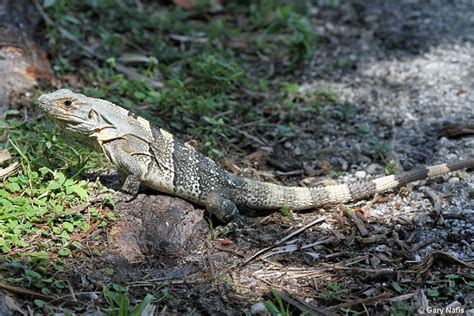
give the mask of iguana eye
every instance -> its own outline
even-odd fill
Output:
[[[72,105],[72,101],[70,100],[65,100],[63,103],[66,108],[70,108]]]

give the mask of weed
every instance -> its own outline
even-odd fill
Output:
[[[284,302],[280,295],[275,291],[271,290],[272,296],[272,298],[263,302],[265,306],[270,313],[270,314],[275,315],[285,316],[290,315],[289,306],[287,305],[285,306]]]
[[[343,299],[342,298],[343,294],[347,293],[348,289],[343,288],[338,284],[337,283],[330,280],[329,280],[326,286],[328,288],[323,292],[323,296],[329,299],[334,299],[339,301]]]
[[[388,175],[396,174],[398,171],[398,169],[397,164],[395,160],[390,160],[386,167],[384,169],[385,174]]]
[[[208,232],[211,240],[216,240],[221,237],[223,237],[222,234],[222,230],[218,229],[215,228],[212,219],[208,218],[207,220],[208,226]]]
[[[386,160],[386,158],[390,149],[389,145],[386,144],[380,141],[378,138],[374,137],[371,141],[372,146],[374,155],[376,155],[379,159]]]
[[[0,247],[3,254],[27,252],[35,256],[44,255],[48,252],[55,252],[60,256],[67,256],[79,246],[75,242],[74,237],[89,229],[93,222],[108,222],[105,214],[100,213],[95,216],[87,211],[83,214],[73,212],[71,208],[87,199],[90,189],[87,181],[78,179],[83,170],[92,168],[99,164],[100,158],[86,149],[68,145],[50,129],[50,125],[34,124],[20,124],[16,120],[2,122],[9,128],[10,139],[2,146],[16,154],[21,164],[21,168],[17,174],[9,176],[0,183]],[[35,236],[43,236],[39,242],[35,242]]]
[[[293,218],[293,214],[290,208],[286,206],[284,207],[282,207],[281,210],[282,215],[287,218]]]
[[[401,285],[397,282],[393,282],[395,283],[392,283],[392,286],[395,290],[396,291],[401,294],[405,292],[405,291]]]
[[[102,309],[110,315],[133,316],[137,316],[142,315],[142,313],[148,305],[153,302],[155,298],[152,294],[147,294],[142,301],[134,306],[130,306],[131,301],[127,292],[126,288],[118,284],[113,284],[111,289],[104,287],[103,294],[108,303],[108,306]]]
[[[404,302],[399,301],[397,302],[396,302],[389,307],[389,314],[393,316],[400,316],[413,315],[413,313],[414,311],[412,307],[408,306],[406,306]]]
[[[256,29],[266,27],[265,31],[267,35],[272,35],[278,34],[283,41],[285,49],[282,55],[289,56],[290,62],[290,68],[294,68],[306,60],[312,57],[315,49],[316,37],[306,13],[307,9],[303,6],[298,8],[293,2],[287,2],[271,0],[261,0],[250,4],[249,9],[249,21],[251,26]],[[271,53],[281,56],[281,46],[276,43],[272,43],[271,36],[261,37],[257,40],[257,46],[264,54]]]

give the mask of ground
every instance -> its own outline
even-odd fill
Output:
[[[135,86],[118,75],[99,69],[92,76],[83,68],[73,73],[77,59],[55,58],[55,69],[62,85],[75,87],[129,107],[125,102],[149,105],[133,108],[192,143],[236,174],[288,185],[315,185],[331,182],[351,182],[411,168],[472,157],[474,152],[474,136],[448,138],[441,132],[444,125],[472,126],[474,93],[473,3],[469,1],[443,2],[406,1],[322,1],[311,3],[305,13],[317,36],[314,52],[295,40],[283,41],[302,55],[312,53],[294,65],[289,57],[297,54],[290,50],[282,56],[271,49],[274,43],[257,47],[258,54],[248,53],[254,48],[246,42],[249,33],[234,35],[221,28],[218,43],[235,51],[215,54],[213,45],[189,64],[179,64],[171,56],[166,68],[159,68],[167,89]],[[73,213],[88,217],[88,226],[81,233],[71,228],[72,241],[80,241],[80,246],[60,247],[61,240],[56,235],[56,249],[73,249],[48,258],[38,272],[24,256],[18,259],[27,269],[14,269],[15,276],[1,279],[22,289],[29,288],[48,297],[30,296],[20,291],[15,298],[17,305],[45,312],[74,311],[78,313],[100,309],[111,314],[126,302],[133,306],[144,300],[148,304],[147,311],[208,314],[253,313],[263,306],[274,313],[347,314],[412,314],[419,308],[461,308],[465,311],[474,309],[473,282],[474,238],[474,175],[468,171],[460,171],[445,176],[420,182],[361,201],[300,213],[289,210],[273,213],[245,212],[252,225],[240,235],[214,236],[213,226],[217,225],[199,206],[143,189],[135,201],[111,206],[82,204],[75,197]],[[182,37],[172,34],[177,42],[166,49],[170,56],[176,47],[187,52],[176,54],[183,59],[194,42],[216,40],[185,29]],[[96,168],[77,179],[89,180],[99,176],[105,186],[117,187],[118,179],[112,168]],[[292,26],[304,35],[305,25],[296,12],[284,13],[279,14],[301,22],[285,24],[291,34]],[[73,45],[56,47],[58,39],[51,37],[49,49],[58,54],[71,53]],[[224,11],[220,19],[238,27],[243,22]],[[47,279],[60,283],[47,293],[41,290]],[[11,256],[24,250],[18,245],[2,251]],[[157,69],[149,65],[144,74],[159,78]],[[61,8],[52,6],[47,12],[57,18]],[[181,68],[187,69],[190,79],[181,81]],[[262,78],[248,85],[242,76]],[[110,57],[106,63],[112,65],[124,59]],[[204,107],[195,95],[202,95],[208,100]],[[112,31],[105,38],[119,42]],[[151,107],[157,92],[161,102]],[[184,18],[195,21],[203,18],[198,15]],[[301,228],[306,228],[287,239],[282,239]],[[182,82],[193,89],[179,89]],[[89,186],[71,182],[83,189]],[[55,173],[48,184],[57,180]],[[94,166],[102,164],[99,157]]]

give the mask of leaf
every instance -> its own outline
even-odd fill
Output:
[[[56,0],[44,0],[43,3],[43,7],[46,8],[53,6],[55,4]]]
[[[404,291],[402,287],[401,287],[399,283],[395,282],[396,283],[392,283],[392,287],[399,293],[403,293]]]
[[[48,184],[47,189],[48,190],[56,190],[60,188],[61,188],[62,184],[57,181],[52,181]]]
[[[61,225],[63,225],[63,228],[69,232],[72,232],[74,229],[74,225],[72,223],[68,222],[65,222]]]
[[[82,247],[82,244],[79,242],[75,241],[71,243],[71,245],[78,249]]]
[[[59,289],[64,289],[66,287],[66,283],[62,280],[56,280],[55,282],[54,280],[53,286],[54,286]]]
[[[21,191],[21,189],[18,183],[13,182],[13,183],[11,182],[9,183],[8,183],[4,186],[11,192],[17,192]]]
[[[127,291],[126,287],[123,286],[119,284],[115,284],[115,282],[112,286],[115,291],[120,292],[125,292]]]
[[[438,297],[440,294],[438,290],[434,289],[428,289],[427,294],[429,295],[427,296],[434,297]]]
[[[58,254],[61,256],[68,256],[72,253],[71,252],[68,248],[61,248],[60,250],[59,248]]]
[[[146,94],[142,92],[137,91],[133,93],[134,98],[135,98],[139,100],[142,100],[146,98]]]
[[[83,200],[86,199],[88,194],[86,190],[79,186],[75,186],[75,188],[74,193],[78,196]]]
[[[130,313],[131,316],[138,316],[142,315],[142,314],[145,309],[155,298],[153,295],[149,294],[148,293],[141,303],[135,306]]]

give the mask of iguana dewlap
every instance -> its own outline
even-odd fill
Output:
[[[225,222],[241,220],[237,207],[245,207],[259,209],[276,209],[285,207],[295,210],[315,208],[329,204],[342,203],[406,184],[410,182],[436,176],[460,169],[474,167],[474,159],[470,159],[414,169],[410,171],[352,184],[342,184],[323,187],[289,187],[251,180],[230,174],[216,163],[165,130],[153,126],[146,120],[119,106],[105,100],[85,96],[66,89],[62,89],[55,92],[43,95],[38,99],[40,107],[54,121],[75,139],[99,151],[103,151],[126,177],[121,190],[134,196],[138,193],[140,183],[150,188],[184,198],[205,206],[212,213]]]

